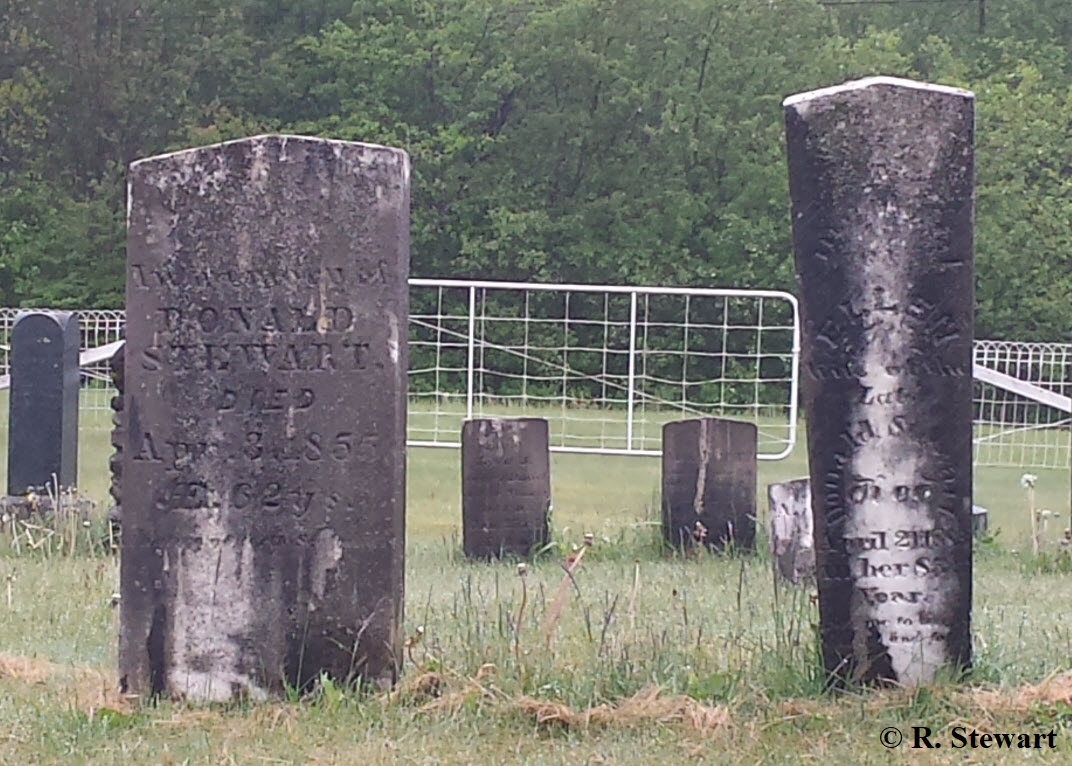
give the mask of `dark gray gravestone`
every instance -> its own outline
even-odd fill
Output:
[[[77,482],[80,324],[77,315],[67,312],[27,312],[17,315],[11,334],[11,364],[8,448],[8,495],[22,495],[29,489],[40,489],[58,482],[61,487],[74,487]]]
[[[681,549],[701,543],[711,550],[721,550],[731,543],[737,550],[750,551],[754,550],[756,527],[757,450],[757,428],[754,424],[714,418],[703,418],[667,423],[663,428],[662,451],[662,514],[664,538],[670,546]]]
[[[409,161],[401,149],[289,136],[264,136],[143,160],[130,168],[122,508],[120,673],[122,688],[139,695],[159,694],[199,701],[258,698],[308,686],[322,673],[338,679],[390,683],[398,670],[403,586],[409,227]]]
[[[550,542],[549,518],[551,499],[548,422],[538,418],[468,420],[462,426],[462,491],[463,547],[466,556],[472,558],[490,558],[508,555],[527,557]]]
[[[812,579],[814,575],[815,557],[810,485],[810,479],[803,478],[768,485],[768,495],[771,530],[771,550],[776,572],[785,579],[795,584]]]
[[[941,669],[960,669],[970,663],[972,454],[973,218],[973,95],[965,91],[888,78],[873,78],[791,97],[785,103],[793,231],[803,324],[804,401],[807,413],[823,655],[828,672],[838,680],[929,683]]]

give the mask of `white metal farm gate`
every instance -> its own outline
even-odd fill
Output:
[[[799,317],[796,299],[789,293],[772,291],[578,285],[414,279],[411,283],[409,443],[413,446],[457,447],[464,418],[494,415],[548,417],[554,451],[614,454],[659,455],[662,423],[681,417],[720,415],[753,421],[758,425],[760,459],[775,460],[787,456],[796,444],[799,341]],[[123,311],[80,311],[84,350],[104,346],[121,338]],[[107,412],[111,392],[106,360],[83,367],[83,409]],[[8,372],[7,338],[19,309],[0,309],[0,375]]]

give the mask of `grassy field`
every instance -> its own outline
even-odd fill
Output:
[[[1055,553],[1069,514],[1069,471],[1038,471],[1036,504],[1059,514],[1044,532],[1043,559],[1029,556],[1029,520],[1018,468],[976,471],[976,502],[989,508],[995,537],[977,549],[973,622],[977,663],[968,679],[913,692],[897,690],[834,695],[822,692],[814,630],[817,615],[809,590],[774,586],[769,556],[664,558],[655,545],[659,467],[657,459],[556,455],[553,460],[554,524],[560,549],[531,565],[523,581],[512,564],[472,564],[460,559],[459,454],[451,449],[420,449],[410,451],[405,632],[416,639],[403,681],[395,695],[359,695],[327,686],[304,701],[200,710],[170,703],[135,711],[114,693],[117,563],[109,556],[14,553],[6,536],[0,544],[0,764],[513,764],[646,764],[671,759],[714,764],[792,763],[878,764],[917,758],[924,763],[1021,763],[1022,752],[952,749],[948,729],[1045,733],[1056,728],[1057,751],[1039,754],[1049,762],[1072,762],[1072,674],[1072,629],[1067,620],[1072,578]],[[107,488],[107,418],[83,419],[80,482],[84,491],[103,505]],[[562,557],[588,531],[597,538],[576,573],[551,642],[544,631],[563,580]],[[802,447],[787,460],[760,464],[761,530],[765,529],[765,484],[806,473]],[[911,750],[911,726],[929,726],[945,747],[925,752]],[[878,735],[887,726],[900,727],[908,739],[897,752],[883,748]]]

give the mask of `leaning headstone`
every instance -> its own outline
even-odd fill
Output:
[[[699,544],[711,550],[722,550],[729,546],[741,551],[754,551],[756,529],[757,429],[755,424],[715,418],[702,418],[668,423],[663,427],[662,448],[662,525],[665,542],[675,549],[687,549]]]
[[[308,688],[322,674],[341,682],[391,683],[398,671],[403,584],[409,231],[409,160],[403,151],[386,147],[290,136],[262,136],[138,161],[130,167],[122,507],[120,677],[126,693],[211,701],[265,697]]]
[[[797,584],[814,578],[815,560],[810,484],[807,477],[768,485],[768,495],[771,530],[771,550],[776,572],[791,583]]]
[[[23,312],[16,317],[11,334],[11,363],[7,475],[9,496],[24,495],[29,490],[41,491],[45,487],[73,488],[77,482],[78,421],[80,373],[79,367],[80,325],[77,315],[69,312]]]
[[[466,556],[472,558],[493,558],[505,555],[528,557],[549,543],[551,495],[548,421],[538,418],[481,419],[465,421],[462,433],[462,491],[463,547]]]
[[[837,681],[889,681],[910,685],[930,683],[942,670],[956,672],[970,663],[972,468],[973,206],[973,95],[967,91],[889,78],[872,78],[787,98],[785,106],[794,245],[803,323],[803,369],[813,501],[822,647],[827,671]]]

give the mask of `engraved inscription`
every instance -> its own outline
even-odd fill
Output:
[[[546,544],[549,536],[548,512],[550,505],[548,434],[546,421],[534,419],[515,420],[472,420],[463,424],[462,453],[463,544],[467,556],[483,558],[496,557],[505,553],[526,556]]]
[[[252,369],[267,372],[300,372],[365,371],[369,365],[369,343],[345,338],[341,340],[327,340],[316,336],[289,343],[265,342],[209,343],[182,343],[170,342],[148,347],[142,351],[141,368],[147,372],[160,372],[166,367],[174,369],[213,372]],[[375,367],[382,367],[382,362],[378,362]]]
[[[372,265],[347,268],[333,267],[302,269],[287,267],[270,270],[244,270],[232,269],[210,270],[177,263],[157,268],[151,268],[139,263],[128,264],[128,270],[137,288],[147,290],[163,288],[182,289],[210,287],[225,287],[261,290],[272,287],[297,285],[318,289],[326,282],[330,287],[356,286],[372,286],[393,284],[392,271],[383,261]]]

